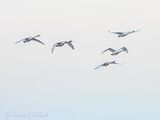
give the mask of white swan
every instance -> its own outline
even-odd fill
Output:
[[[102,54],[107,51],[113,52],[110,54],[113,55],[117,55],[122,52],[124,51],[124,52],[128,53],[128,49],[125,47],[123,47],[117,50],[115,50],[111,48],[109,48],[105,50],[100,54]]]
[[[140,29],[139,29],[135,31],[123,32],[115,32],[107,31],[114,34],[117,34],[119,38],[120,37],[124,37],[132,33],[134,33],[140,31]]]
[[[16,44],[22,41],[22,42],[27,43],[25,42],[35,41],[40,43],[44,45],[46,45],[44,43],[37,39],[36,38],[36,37],[40,37],[40,35],[35,35],[37,36],[32,36],[28,37],[14,43]]]
[[[109,61],[106,62],[100,65],[93,69],[98,69],[98,68],[107,66],[111,64],[119,64],[119,65],[123,64],[122,62],[121,64],[116,62],[116,61],[107,62]]]
[[[52,48],[51,52],[53,53],[53,52],[56,46],[57,47],[61,47],[66,44],[73,49],[74,49],[74,47],[72,43],[72,40],[68,41],[64,41],[55,43]]]

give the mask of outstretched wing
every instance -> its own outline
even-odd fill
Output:
[[[125,33],[121,32],[115,32],[107,31],[114,34],[120,34],[120,35]]]
[[[138,29],[138,30],[133,31],[136,32],[137,32],[141,30],[142,29]]]
[[[106,62],[100,65],[93,69],[98,69],[100,67],[104,66],[108,66],[109,64],[110,63]]]
[[[119,63],[115,62],[111,64],[123,65],[125,63]]]
[[[103,65],[100,65],[94,68],[95,70],[101,67]]]
[[[125,47],[123,47],[119,49],[118,52],[125,51],[127,53],[128,53],[128,49]]]
[[[14,43],[16,44],[24,40],[25,40],[25,38],[16,42]]]
[[[34,36],[33,37],[33,38],[40,37],[39,33],[38,35]]]
[[[105,50],[100,54],[102,54],[107,51],[115,52],[117,50],[111,49],[113,48],[109,48]]]
[[[44,43],[39,40],[35,38],[31,39],[34,41],[36,41],[44,45],[46,45]]]
[[[126,34],[129,34],[134,33],[140,31],[140,29],[136,30],[135,30],[127,32]]]
[[[111,64],[123,65],[124,63],[111,62],[106,62],[94,68],[95,70],[103,66],[107,66]]]
[[[137,32],[141,30],[142,29],[139,29],[134,32]]]
[[[70,42],[66,44],[68,44],[73,50],[74,48],[74,47],[72,43]]]
[[[56,46],[56,44],[54,44],[51,50],[52,54]]]

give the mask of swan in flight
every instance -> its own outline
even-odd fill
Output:
[[[132,33],[134,33],[140,31],[140,29],[139,29],[135,31],[123,32],[115,32],[107,31],[110,33],[117,34],[119,38],[120,37],[124,37]]]
[[[110,51],[111,53],[111,55],[117,55],[122,52],[124,51],[124,52],[128,53],[128,49],[125,47],[123,47],[117,50],[110,48],[109,48],[105,50],[100,54],[102,54],[107,51]]]
[[[72,40],[68,41],[64,41],[55,43],[52,48],[51,52],[53,53],[53,52],[56,46],[57,47],[61,47],[66,44],[73,49],[74,49],[74,47],[72,43]]]
[[[95,70],[101,67],[105,67],[111,64],[117,64],[121,65],[121,64],[116,62],[116,61],[107,62],[109,61],[106,62],[100,65],[93,69],[95,69]]]
[[[40,37],[40,35],[35,35],[37,36],[31,36],[23,39],[19,41],[15,42],[15,44],[20,43],[22,41],[24,43],[32,41],[35,41],[40,43],[44,45],[46,45],[44,43],[37,39],[36,38],[36,37]]]

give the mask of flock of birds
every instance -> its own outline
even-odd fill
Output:
[[[105,53],[106,51],[110,51],[112,56],[118,55],[119,53],[124,52],[128,53],[128,49],[126,47],[122,47],[122,48],[116,50],[112,48],[109,48],[103,51],[101,54]],[[112,33],[118,35],[118,37],[124,37],[132,33],[134,33],[140,31],[140,28],[139,30],[126,32],[113,32],[109,31],[107,32]],[[118,63],[115,61],[108,61],[100,65],[93,69],[98,69],[98,68],[107,66],[111,64],[116,64],[120,65],[123,63]]]
[[[108,51],[110,51],[112,56],[118,55],[119,53],[124,52],[128,53],[128,49],[126,47],[122,47],[122,48],[116,50],[112,48],[108,48],[101,53],[102,54]],[[74,50],[75,49],[72,43],[72,40],[68,41],[64,41],[58,42],[52,45],[54,46],[52,48],[51,50],[52,54],[54,50],[56,47],[61,47],[65,45],[66,44],[71,48]],[[16,42],[14,43],[16,44],[21,42],[26,43],[31,41],[35,41],[44,45],[45,45],[43,42],[36,38],[41,36],[39,35],[35,35],[37,36],[31,36],[23,39]],[[132,33],[138,32],[140,30],[135,30],[137,31],[122,32],[115,32],[107,31],[110,33],[118,35],[118,37],[124,37]],[[93,69],[98,69],[98,68],[107,66],[111,64],[119,64],[119,65],[122,63],[118,63],[115,61],[108,61],[100,65]]]
[[[15,42],[15,44],[22,42],[24,43],[32,41],[35,41],[40,43],[44,45],[46,45],[44,43],[37,39],[37,37],[40,37],[40,35],[35,35],[37,36],[31,36],[23,39],[19,41]],[[53,53],[53,52],[56,46],[57,47],[61,47],[66,44],[69,45],[73,50],[74,48],[74,47],[72,43],[72,40],[68,41],[63,41],[55,43],[52,48],[51,52]]]

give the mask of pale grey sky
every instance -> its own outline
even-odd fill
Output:
[[[160,38],[159,33],[160,25],[159,23],[160,19],[159,12],[160,14],[159,0],[118,0],[83,0],[79,1],[67,0],[15,0],[11,1],[7,0],[1,1],[0,8],[0,33],[0,53],[1,57],[0,68],[0,117],[5,120],[17,120],[14,116],[6,117],[5,115],[8,111],[11,115],[14,111],[18,114],[32,112],[48,112],[48,116],[44,120],[103,120],[156,120],[160,119],[160,80],[159,72],[160,70],[160,56],[158,52],[160,51],[159,42]],[[41,34],[40,40],[47,44],[44,46],[35,42],[23,44],[13,44],[18,40],[35,34]],[[112,47],[116,49],[124,46],[128,48],[129,54],[123,53],[117,56],[110,56],[109,53],[100,54],[105,48]],[[67,46],[60,48],[56,48],[53,54],[51,54],[52,45],[56,42],[65,40],[72,40],[76,49],[72,50]],[[114,65],[94,71],[94,67],[108,60],[116,60],[125,63],[124,65]],[[129,35],[123,38],[119,38],[107,32],[108,30],[115,31],[127,31],[141,29],[141,31]],[[25,117],[26,120],[35,119]]]

